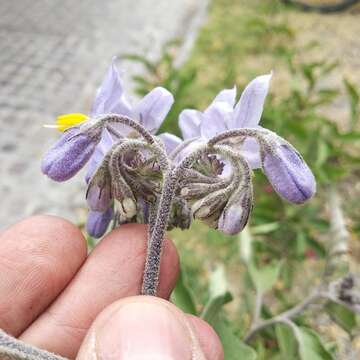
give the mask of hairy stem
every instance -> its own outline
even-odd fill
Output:
[[[142,289],[142,295],[151,295],[156,296],[159,277],[161,256],[165,234],[173,200],[175,195],[176,186],[178,179],[174,170],[168,172],[164,175],[165,177],[163,189],[157,211],[157,214],[154,226],[150,232],[150,237],[145,266]]]
[[[10,336],[0,329],[0,358],[6,360],[4,359],[15,360],[67,360],[62,357],[26,344]]]
[[[154,143],[158,144],[156,138],[141,125],[141,124],[127,116],[115,114],[106,114],[98,119],[98,123],[95,126],[105,127],[117,137],[121,136],[118,131],[111,126],[111,124],[116,124],[116,123],[125,125],[132,128],[146,140],[150,144],[154,144]]]
[[[254,128],[241,128],[243,129],[238,129],[225,131],[217,135],[208,141],[208,145],[213,146],[221,142],[226,140],[230,140],[237,137],[245,138],[247,137],[251,137],[256,139],[259,140],[263,139],[266,135],[273,134],[276,136],[278,136],[269,130],[261,128],[260,129]]]
[[[207,146],[204,146],[187,157],[175,168],[169,170],[164,173],[164,184],[157,210],[155,223],[150,233],[151,233],[146,260],[141,294],[146,295],[152,295],[156,297],[159,278],[161,256],[165,234],[170,215],[172,205],[175,195],[176,189],[182,173],[183,169],[190,167],[203,153]]]

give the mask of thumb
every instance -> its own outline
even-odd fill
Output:
[[[212,357],[206,357],[201,347],[192,321],[184,313],[171,303],[155,297],[139,296],[122,299],[106,308],[97,318],[91,327],[80,349],[77,360],[146,360],[179,360],[216,360]]]

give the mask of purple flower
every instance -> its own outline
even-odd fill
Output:
[[[89,235],[95,238],[99,238],[104,235],[108,227],[110,222],[113,218],[114,213],[112,208],[108,208],[106,212],[89,211],[88,216],[86,227],[86,229]]]
[[[96,170],[103,160],[105,156],[114,144],[114,139],[106,128],[102,132],[102,136],[100,141],[96,147],[96,148],[89,162],[85,179],[88,184]]]
[[[41,166],[42,172],[55,181],[66,181],[75,175],[87,162],[95,150],[98,140],[89,134],[80,132],[79,127],[71,128],[65,132],[59,140],[50,148],[43,158]]]
[[[194,147],[227,130],[234,129],[258,127],[272,74],[268,74],[257,77],[249,83],[243,92],[237,104],[235,104],[236,96],[236,88],[222,90],[215,98],[204,112],[190,109],[183,110],[179,117],[179,124],[184,140],[191,139],[195,141],[189,145]],[[243,154],[253,169],[261,167],[260,153],[258,144],[255,139],[247,138],[239,151]]]
[[[128,116],[137,121],[151,133],[155,135],[169,111],[174,101],[172,94],[163,87],[156,87],[151,91],[134,106],[132,106],[125,95],[122,80],[119,72],[116,66],[114,58],[110,67],[101,85],[97,91],[95,100],[90,115],[94,117],[102,114],[111,113]],[[90,161],[86,179],[89,180],[107,152],[111,147],[115,140],[107,131],[103,130],[102,137]],[[121,136],[126,137],[132,132],[131,128],[121,124],[110,124]],[[172,134],[166,134],[171,138]]]
[[[174,100],[170,92],[160,86],[149,92],[144,98],[140,100],[136,106],[132,106],[126,97],[121,77],[115,63],[115,57],[101,85],[97,90],[96,97],[90,115],[93,117],[108,113],[114,113],[131,117],[142,125],[154,135],[158,130],[170,109]],[[87,195],[87,201],[91,210],[89,214],[89,224],[100,227],[105,221],[98,211],[104,211],[111,205],[113,198],[111,180],[110,174],[102,174],[100,167],[107,153],[118,139],[112,135],[107,129],[104,129],[100,140],[89,162],[86,177],[86,181],[89,185]],[[113,124],[109,125],[122,137],[128,137],[133,129],[121,124]],[[171,138],[172,134],[163,134]],[[166,144],[171,143],[166,140]],[[103,219],[96,221],[94,219]],[[96,232],[100,234],[101,230]]]
[[[236,89],[227,89],[220,92],[204,112],[187,109],[180,114],[179,123],[184,139],[194,139],[182,152],[179,157],[183,158],[198,145],[227,130],[246,128],[260,128],[259,123],[272,74],[258,76],[246,86],[237,104],[235,106]],[[239,150],[253,169],[262,167],[269,180],[277,192],[286,199],[294,203],[302,203],[315,194],[316,183],[312,172],[295,149],[274,133],[268,132],[268,139],[271,144],[263,149],[265,154],[261,155],[260,146],[256,138],[249,137],[245,139]],[[224,218],[220,224],[226,226]],[[224,171],[229,170],[227,164]]]
[[[227,205],[221,214],[218,223],[218,229],[224,233],[228,235],[233,235],[237,234],[243,230],[247,223],[252,209],[253,204],[252,199],[252,190],[247,187],[241,192],[239,197],[231,204]]]
[[[263,168],[266,175],[276,192],[290,202],[299,204],[303,203],[314,195],[316,188],[316,182],[313,174],[298,152],[291,146],[284,144],[277,147],[274,152],[266,152],[264,159]]]
[[[91,158],[89,167],[86,179],[89,180],[107,152],[113,144],[114,140],[110,141],[104,129],[101,134],[99,129],[93,129],[88,127],[86,121],[78,127],[73,127],[68,129],[46,154],[42,162],[42,171],[52,179],[58,181],[63,181],[67,180],[76,174],[86,163]],[[155,134],[172,106],[174,100],[172,94],[162,87],[158,87],[149,92],[136,106],[132,107],[125,96],[120,75],[116,67],[115,57],[101,85],[97,91],[95,100],[90,113],[90,118],[109,113],[113,113],[128,116],[136,120],[152,133]],[[124,125],[116,124],[112,124],[112,127],[122,136],[126,137],[131,132],[130,128]]]

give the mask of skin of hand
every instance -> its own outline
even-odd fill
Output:
[[[162,255],[158,297],[139,296],[146,253],[146,226],[135,224],[124,225],[108,234],[88,256],[85,238],[77,227],[65,220],[51,216],[37,216],[22,221],[0,233],[0,328],[23,341],[71,359],[106,360],[128,359],[133,360],[204,360],[220,360],[224,358],[220,341],[212,328],[201,319],[184,313],[168,301],[177,279],[179,268],[178,254],[170,239],[166,239]]]

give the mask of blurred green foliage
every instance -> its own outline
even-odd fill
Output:
[[[242,262],[239,255],[238,239],[220,234],[195,222],[190,232],[182,233],[176,230],[172,233],[180,249],[183,271],[172,299],[187,312],[201,314],[214,326],[224,343],[226,359],[332,359],[332,351],[324,346],[312,326],[311,319],[303,317],[297,320],[299,338],[296,345],[287,327],[280,325],[262,332],[252,343],[253,349],[240,341],[249,325],[251,314],[254,304],[254,292],[271,293],[275,308],[262,304],[261,313],[265,318],[273,316],[273,308],[283,311],[301,299],[319,276],[328,255],[325,239],[330,235],[329,221],[325,206],[329,187],[335,184],[342,184],[360,174],[360,134],[359,125],[360,99],[358,90],[350,79],[344,79],[342,89],[324,85],[334,71],[339,71],[339,63],[326,59],[314,59],[305,55],[319,44],[312,44],[299,48],[296,44],[296,35],[284,16],[276,16],[289,10],[276,1],[243,1],[241,5],[235,0],[215,0],[209,8],[209,20],[200,33],[194,49],[187,63],[180,68],[175,65],[179,43],[173,42],[166,46],[161,57],[153,62],[134,55],[127,55],[128,59],[142,63],[147,71],[147,76],[134,78],[137,91],[141,96],[157,85],[164,86],[174,94],[175,104],[159,132],[166,131],[179,135],[177,117],[184,108],[204,109],[220,89],[233,87],[234,83],[241,89],[255,76],[275,67],[275,84],[282,86],[271,90],[260,124],[278,133],[295,145],[312,169],[318,182],[318,195],[304,207],[286,203],[276,195],[260,171],[255,172],[255,205],[251,221],[251,241],[247,245],[246,233],[241,235],[240,250]],[[336,305],[328,305],[326,310],[341,327],[350,333],[356,325],[355,317]],[[325,111],[342,93],[347,95],[349,112],[340,119],[332,119]],[[317,260],[312,277],[296,284],[311,259]],[[237,293],[239,300],[227,289],[225,271],[232,277],[231,286],[240,288]],[[227,266],[208,275],[209,262],[223,262]],[[225,314],[221,309],[233,298],[237,306]],[[281,73],[281,84],[276,82],[277,71]],[[243,259],[250,250],[251,259]],[[355,225],[353,231],[359,231],[360,226]]]

